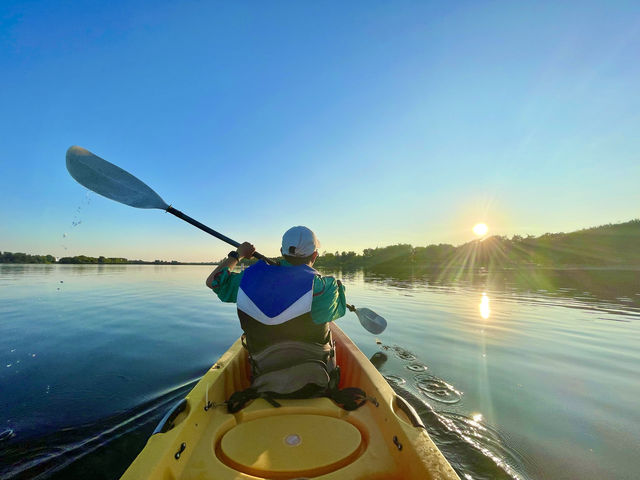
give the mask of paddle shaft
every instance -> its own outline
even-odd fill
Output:
[[[174,208],[169,206],[166,211],[211,235],[237,248],[242,244],[214,230]],[[267,262],[268,263],[273,264],[272,260],[257,252],[254,252],[253,257]]]

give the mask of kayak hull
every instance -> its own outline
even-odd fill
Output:
[[[455,479],[459,478],[430,438],[416,413],[402,398],[398,397],[382,376],[339,327],[331,326],[337,350],[337,361],[341,368],[341,387],[354,386],[362,389],[376,401],[368,401],[356,411],[345,411],[328,398],[292,400],[278,400],[282,407],[276,408],[263,399],[257,399],[235,414],[228,414],[224,401],[234,392],[249,387],[247,354],[239,340],[214,364],[182,402],[167,414],[122,478],[128,480],[149,478],[167,480],[239,480],[316,478],[323,480],[402,480]]]

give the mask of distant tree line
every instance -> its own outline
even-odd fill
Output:
[[[121,257],[103,257],[105,256],[94,257],[82,255],[70,257],[62,257],[57,260],[53,255],[31,255],[23,253],[0,252],[0,263],[45,263],[50,264],[54,263],[65,264],[135,264],[158,265],[170,265],[201,264],[212,265],[214,262],[185,263],[172,260],[173,261],[156,260],[152,261],[136,260],[131,260]]]
[[[319,256],[315,266],[322,268],[361,268],[440,267],[472,268],[479,267],[546,266],[587,265],[593,266],[616,265],[640,265],[640,218],[625,223],[604,225],[568,233],[548,233],[538,237],[514,235],[513,237],[493,236],[480,240],[475,240],[457,247],[449,244],[429,245],[425,247],[414,247],[408,244],[399,244],[385,247],[367,248],[360,254],[353,251],[325,252]],[[59,258],[58,263],[67,264],[141,264],[179,265],[183,262],[157,260],[153,261],[129,260],[125,258],[80,256]],[[0,263],[56,263],[55,257],[51,255],[30,255],[23,253],[4,252],[0,256]],[[215,264],[212,262],[188,263],[189,264]],[[244,266],[253,262],[243,260]]]
[[[414,247],[409,244],[398,244],[390,246],[364,249],[361,255],[353,251],[347,251],[333,253],[325,252],[317,258],[316,266],[329,268],[334,267],[348,268],[353,267],[384,267],[405,266],[418,264],[428,266],[440,265],[449,260],[457,248],[448,244],[431,245],[424,247]]]
[[[127,264],[132,262],[125,258],[115,257],[107,257],[101,256],[97,257],[93,257],[82,255],[78,256],[70,257],[63,257],[58,260],[58,263],[65,264]]]
[[[19,252],[15,253],[9,252],[0,252],[0,263],[27,263],[48,264],[55,263],[56,261],[55,257],[51,255],[32,255],[24,253]]]

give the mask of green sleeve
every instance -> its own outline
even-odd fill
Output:
[[[314,323],[320,324],[333,321],[345,315],[346,307],[345,289],[334,277],[318,277],[314,278],[314,295],[312,303],[311,315]]]
[[[243,274],[243,272],[238,273],[230,272],[228,268],[224,268],[213,278],[212,287],[213,292],[217,294],[218,298],[223,302],[234,303],[237,301],[237,295],[239,287]]]

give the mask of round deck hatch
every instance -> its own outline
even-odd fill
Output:
[[[359,453],[362,438],[359,430],[350,423],[333,417],[307,414],[293,414],[264,417],[242,423],[232,428],[221,439],[219,451],[223,461],[236,470],[255,475],[267,477],[274,474],[317,475],[333,471],[352,462]]]

